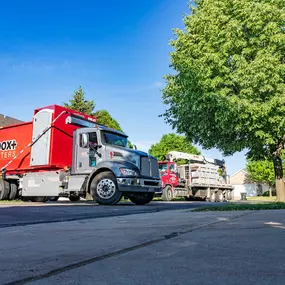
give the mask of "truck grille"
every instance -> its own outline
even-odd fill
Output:
[[[149,177],[152,177],[159,178],[159,172],[158,163],[156,159],[151,157],[141,157],[141,175]]]

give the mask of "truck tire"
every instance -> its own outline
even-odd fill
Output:
[[[227,201],[233,200],[232,199],[232,191],[231,190],[227,190],[227,195],[226,193],[227,197]]]
[[[70,203],[71,202],[76,202],[80,200],[80,196],[74,195],[73,195],[69,196]]]
[[[0,179],[0,200],[8,200],[10,193],[10,186],[9,182],[6,181],[2,179]]]
[[[48,201],[49,198],[45,196],[31,196],[30,199],[31,202],[35,202],[42,203]]]
[[[151,202],[154,196],[154,193],[134,193],[131,195],[129,195],[129,199],[132,200],[130,201],[137,205],[145,205]]]
[[[106,205],[112,205],[116,204],[120,201],[122,197],[122,193],[119,191],[116,179],[112,172],[108,171],[105,171],[100,173],[94,177],[90,185],[90,192],[94,200],[96,200],[99,204]]]
[[[227,200],[224,198],[224,194],[222,190],[221,189],[218,193],[218,202],[224,202]]]
[[[15,182],[11,182],[10,185],[10,189],[9,200],[13,200],[17,197],[18,191],[18,186]]]
[[[216,202],[216,194],[214,190],[211,190],[209,201],[210,202]]]
[[[171,186],[167,186],[163,189],[162,194],[162,199],[165,201],[172,201],[173,197],[173,193],[172,188]]]

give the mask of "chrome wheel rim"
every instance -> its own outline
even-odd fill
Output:
[[[115,194],[116,190],[116,186],[114,182],[110,179],[104,179],[100,180],[97,186],[97,193],[100,198],[105,199],[109,199]]]

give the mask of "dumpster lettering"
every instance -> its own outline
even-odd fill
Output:
[[[17,145],[17,141],[15,140],[8,140],[6,141],[0,141],[0,159],[2,159],[13,158],[16,154],[15,150],[16,150]]]
[[[17,144],[16,140],[8,140],[6,141],[0,142],[0,151],[15,150],[17,145]]]
[[[0,159],[4,159],[11,158],[15,157],[16,153],[15,151],[6,151],[2,152],[1,150],[0,155]]]

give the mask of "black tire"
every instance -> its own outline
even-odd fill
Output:
[[[15,182],[11,182],[10,185],[10,189],[9,200],[13,200],[17,197],[18,191],[18,186]]]
[[[94,200],[96,200],[99,204],[106,205],[112,205],[116,204],[120,201],[122,197],[122,193],[119,191],[116,179],[112,172],[108,171],[104,172],[102,172],[95,176],[92,181],[90,185],[90,192]]]
[[[132,200],[130,201],[137,205],[145,205],[151,202],[154,196],[154,193],[134,193],[131,195],[129,195],[129,199]]]
[[[53,197],[49,197],[49,201],[54,202],[58,201],[59,197],[60,196],[55,196]]]
[[[172,188],[171,186],[167,186],[163,189],[162,194],[162,199],[165,201],[172,201],[173,197],[173,193]]]
[[[44,196],[31,196],[30,199],[31,202],[35,202],[42,203],[48,201],[48,197]]]
[[[69,196],[70,203],[71,202],[76,202],[80,200],[80,197],[76,195],[71,195],[73,196]]]
[[[6,181],[2,179],[0,179],[0,200],[7,200],[9,199],[10,191],[10,186],[9,182]]]

